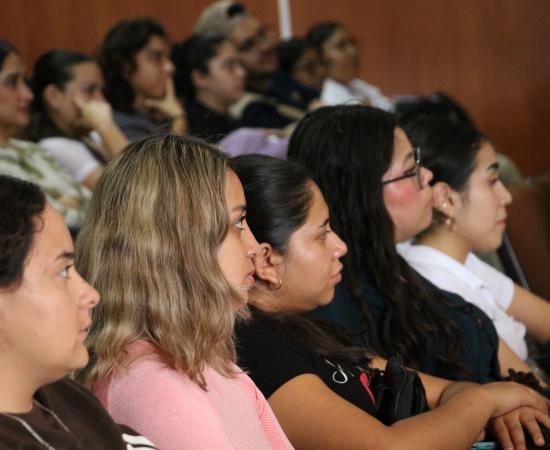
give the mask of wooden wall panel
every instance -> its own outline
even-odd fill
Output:
[[[434,92],[441,89],[460,100],[483,130],[489,134],[502,152],[509,154],[526,174],[539,174],[550,170],[550,134],[546,130],[550,123],[550,2],[537,0],[290,0],[294,30],[299,35],[315,22],[328,19],[343,21],[357,37],[361,51],[360,76],[381,87],[384,92],[391,95]],[[200,11],[211,0],[90,0],[83,2],[64,0],[3,0],[0,18],[0,35],[12,41],[20,50],[29,67],[39,53],[54,47],[68,47],[90,52],[95,48],[108,28],[121,18],[148,14],[163,23],[174,39],[180,39],[191,31]],[[251,10],[277,30],[277,0],[245,0]]]
[[[463,103],[481,129],[489,135],[500,150],[512,157],[526,174],[539,174],[550,170],[550,110],[550,3],[536,0],[412,0],[407,2],[394,0],[325,0],[308,1],[293,0],[292,5],[294,32],[301,35],[313,24],[328,18],[345,23],[357,37],[361,54],[360,76],[380,87],[388,95],[427,93],[443,90]]]

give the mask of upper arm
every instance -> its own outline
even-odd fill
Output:
[[[141,361],[133,364],[119,377],[114,379],[108,394],[109,398],[110,413],[117,422],[124,423],[143,434],[164,450],[172,450],[204,448],[229,449],[232,447],[215,412],[210,405],[205,393],[187,377],[154,361]]]
[[[311,374],[303,374],[291,379],[280,387],[269,397],[268,401],[289,439],[296,448],[304,448],[327,449],[342,448],[351,449],[357,448],[366,449],[381,449],[381,442],[389,443],[390,435],[389,428],[351,403],[341,398],[326,386],[318,376]]]
[[[507,312],[526,325],[529,334],[539,341],[544,342],[550,341],[550,302],[517,285],[514,285],[514,292],[512,302]]]

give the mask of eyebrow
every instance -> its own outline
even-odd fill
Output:
[[[499,168],[499,164],[498,162],[494,162],[485,170],[488,171],[497,171]]]
[[[414,155],[412,150],[406,154],[402,160],[403,163],[406,163],[408,160],[413,159],[414,161]]]
[[[247,208],[246,209],[246,205],[237,205],[231,209],[231,213],[235,212],[236,211],[245,212]]]
[[[324,228],[329,222],[329,218],[325,218],[327,219],[317,228]]]
[[[70,260],[74,259],[74,252],[65,251],[58,255],[55,260],[65,259],[69,259]]]

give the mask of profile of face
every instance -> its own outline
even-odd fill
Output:
[[[435,183],[434,188],[434,201],[443,212],[454,219],[452,234],[455,239],[459,240],[463,247],[470,251],[492,251],[499,247],[502,241],[502,237],[506,224],[506,208],[512,201],[512,196],[499,179],[498,166],[495,150],[489,142],[484,142],[477,154],[475,162],[475,167],[467,182],[465,191],[460,193],[451,189],[444,183]]]
[[[65,376],[68,372],[85,366],[88,361],[88,353],[84,343],[91,320],[90,316],[92,308],[99,302],[99,293],[85,282],[76,271],[73,264],[73,246],[70,234],[61,216],[48,204],[44,211],[36,221],[36,230],[32,246],[24,268],[22,283],[15,289],[0,291],[0,339],[3,354],[27,373],[33,374],[39,382],[50,382]]]
[[[326,77],[326,68],[318,51],[312,47],[307,47],[292,69],[292,76],[301,84],[305,86],[310,87],[321,92],[324,80]]]
[[[312,199],[305,223],[291,234],[285,254],[282,255],[273,250],[268,254],[269,264],[264,263],[261,258],[256,258],[257,269],[259,276],[269,277],[272,284],[276,285],[281,282],[276,292],[278,301],[275,307],[279,312],[303,313],[314,309],[331,301],[334,295],[335,286],[341,281],[341,273],[343,266],[339,259],[347,253],[347,246],[334,231],[330,229],[328,207],[320,190],[316,184],[311,181],[307,182],[312,192]]]
[[[193,71],[193,81],[197,89],[201,90],[225,105],[230,105],[240,99],[244,93],[246,73],[240,62],[240,59],[234,45],[229,41],[225,41],[219,48],[218,54],[208,62],[208,73],[203,73],[198,70]]]
[[[60,88],[52,84],[45,89],[44,95],[51,112],[62,129],[77,133],[81,131],[89,133],[89,129],[82,129],[82,125],[79,121],[79,111],[75,103],[75,97],[86,102],[93,100],[96,101],[105,101],[102,91],[104,83],[102,74],[100,68],[95,62],[88,61],[75,64],[71,69],[72,79],[66,83],[64,87]]]
[[[227,234],[218,249],[217,255],[218,263],[224,276],[229,283],[235,287],[245,301],[248,301],[248,290],[255,284],[253,257],[259,253],[259,245],[246,223],[246,202],[242,184],[234,171],[229,170],[228,174],[226,192],[226,202],[229,213],[229,228]]]
[[[383,198],[384,204],[393,222],[395,230],[395,241],[399,242],[412,238],[429,226],[432,220],[432,208],[433,204],[432,189],[428,182],[434,177],[431,171],[422,166],[417,167],[411,143],[402,129],[396,128],[394,134],[394,148],[390,166],[382,178],[382,182],[388,182],[383,186]],[[387,181],[399,178],[405,175],[416,173],[416,169],[420,171],[420,176],[409,176],[393,181]],[[421,179],[421,185],[418,184]]]
[[[170,49],[169,44],[165,38],[153,34],[146,45],[134,56],[135,68],[129,76],[128,80],[134,91],[136,97],[143,98],[159,99],[164,97],[166,92],[166,81],[173,76],[174,70],[174,65],[170,58]]]
[[[254,77],[271,76],[278,68],[278,60],[276,50],[276,41],[272,33],[255,17],[251,15],[246,15],[238,22],[230,33],[230,37],[236,48],[243,66],[246,70],[249,76]]]
[[[24,68],[20,56],[14,52],[8,54],[4,60],[2,68],[0,71],[0,133],[8,137],[10,131],[14,132],[28,125],[30,119],[29,110],[33,95],[26,82]]]
[[[323,43],[322,48],[324,61],[326,65],[328,77],[344,84],[346,84],[356,78],[358,67],[357,45],[351,33],[345,27],[337,27],[330,37]]]

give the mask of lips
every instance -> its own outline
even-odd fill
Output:
[[[245,284],[252,286],[256,285],[255,284],[255,277],[254,279],[255,270],[252,270],[246,275],[245,280]]]

